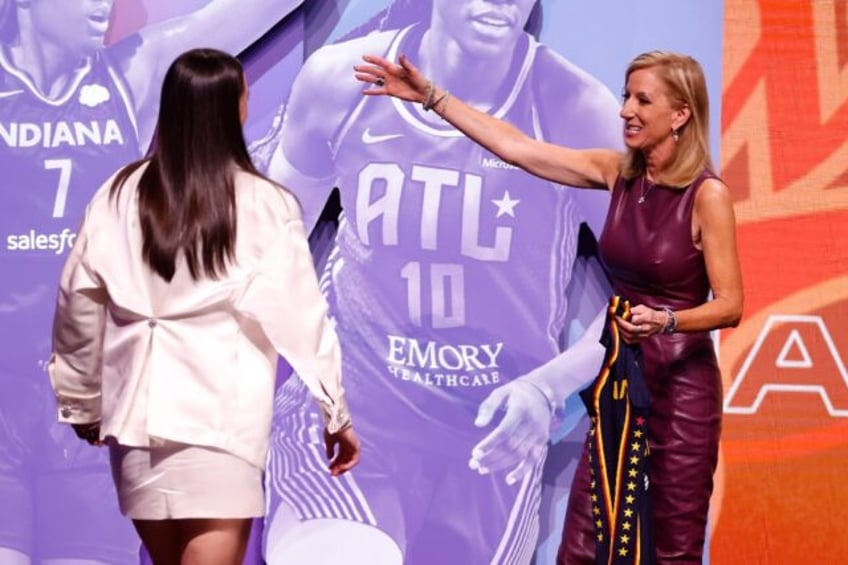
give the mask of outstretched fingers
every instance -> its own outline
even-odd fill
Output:
[[[431,87],[428,81],[403,54],[399,58],[399,63],[394,63],[381,56],[368,54],[361,57],[365,64],[354,65],[355,78],[369,87],[362,91],[366,95],[388,95],[414,102],[421,102],[426,99],[426,94]]]
[[[400,78],[418,90],[422,92],[427,89],[429,81],[409,60],[405,54],[401,54],[398,60],[400,65],[397,65]]]
[[[368,83],[380,87],[385,87],[386,73],[381,67],[374,65],[355,65],[354,68],[355,74],[355,78],[361,82]]]

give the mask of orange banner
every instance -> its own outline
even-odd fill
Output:
[[[739,328],[722,334],[720,352],[725,388],[725,411],[721,465],[713,508],[712,563],[848,563],[848,485],[843,477],[848,465],[848,161],[848,0],[726,0],[722,128],[722,175],[734,193],[746,294],[745,318]]]

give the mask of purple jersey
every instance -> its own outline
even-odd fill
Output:
[[[3,222],[0,232],[0,264],[4,273],[15,273],[0,282],[0,301],[3,305],[2,314],[3,342],[22,342],[17,332],[23,327],[36,329],[42,342],[49,338],[49,319],[54,305],[56,280],[91,196],[118,166],[140,157],[136,130],[130,96],[123,82],[100,54],[73,73],[63,93],[50,99],[40,93],[27,74],[14,67],[4,52],[0,49],[0,170],[4,173],[2,194]]]
[[[8,439],[0,445],[0,499],[10,501],[0,514],[0,546],[14,547],[26,553],[37,548],[43,558],[72,554],[110,562],[130,562],[137,552],[137,536],[118,511],[105,452],[79,441],[68,426],[57,424],[46,376],[38,369],[38,361],[45,359],[50,350],[50,325],[60,273],[91,196],[120,165],[140,157],[132,104],[126,86],[100,54],[72,73],[62,93],[49,99],[41,94],[28,75],[15,67],[0,47],[0,161],[3,219],[0,229],[0,339],[5,352],[0,358],[0,379],[8,395],[0,405],[0,427]]]
[[[332,279],[330,298],[343,343],[347,392],[352,404],[363,404],[361,419],[379,425],[395,422],[419,422],[432,432],[440,428],[449,435],[470,427],[480,401],[494,389],[555,357],[566,313],[565,293],[575,255],[579,222],[569,190],[537,178],[502,161],[447,124],[427,122],[419,107],[395,99],[364,97],[341,126],[333,148],[345,217],[339,228],[338,249],[328,266]],[[506,84],[511,85],[491,112],[536,138],[541,135],[531,79],[537,43],[525,35]],[[415,29],[399,32],[385,57],[393,61],[415,34]]]

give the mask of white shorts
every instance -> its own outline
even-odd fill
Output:
[[[163,445],[149,448],[131,447],[115,444],[109,446],[113,478],[115,483],[121,512],[130,519],[151,520],[201,518],[214,518],[229,519],[258,517],[264,515],[263,472],[246,461],[226,452],[212,448],[167,442]]]

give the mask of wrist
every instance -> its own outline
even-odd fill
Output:
[[[322,412],[325,426],[325,430],[329,435],[334,435],[352,426],[352,420],[345,396],[341,393],[334,402],[326,403],[319,400],[319,406]]]
[[[558,413],[558,406],[552,390],[546,384],[533,381],[529,379],[523,378],[514,382],[522,383],[528,385],[537,391],[544,400],[552,417]]]
[[[678,322],[677,317],[675,313],[672,309],[668,307],[663,308],[667,316],[665,324],[662,330],[662,334],[671,334],[677,332]]]
[[[436,86],[432,80],[428,80],[426,86],[423,97],[420,101],[421,104],[424,109],[427,110],[433,102],[435,94]]]

